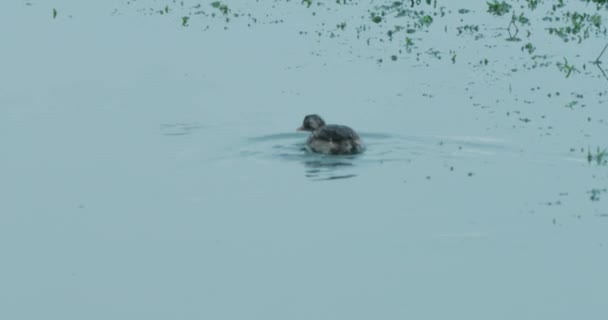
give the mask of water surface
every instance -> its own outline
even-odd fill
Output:
[[[487,12],[487,3],[439,3],[437,7],[422,5],[417,9],[437,13],[429,27],[387,39],[386,32],[394,21],[388,13],[381,24],[371,22],[370,11],[379,12],[383,1],[336,6],[284,1],[227,3],[233,15],[229,21],[208,2],[178,4],[168,1],[110,1],[93,4],[67,0],[50,3],[9,1],[0,14],[0,25],[5,31],[0,87],[1,194],[0,209],[0,318],[7,319],[404,319],[601,319],[606,313],[607,277],[608,167],[586,159],[607,147],[606,80],[592,63],[606,42],[600,33],[576,45],[549,34],[538,24],[520,27],[521,41],[505,41],[510,15],[495,17]],[[306,134],[294,131],[307,113],[320,113],[327,122],[350,125],[366,141],[367,151],[361,155],[332,157],[305,152]],[[523,1],[512,9],[539,24],[550,9],[523,10]],[[565,56],[581,70],[569,76],[555,64]],[[479,25],[480,32],[459,34],[456,28],[468,24]],[[520,48],[528,42],[534,43],[539,59]],[[404,37],[412,37],[416,48],[406,49]],[[595,12],[593,6],[581,2],[576,8]],[[335,25],[346,22],[343,32]]]

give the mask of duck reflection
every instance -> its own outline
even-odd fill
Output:
[[[314,180],[320,181],[321,180],[332,180],[353,178],[358,176],[351,171],[355,168],[354,157],[342,157],[330,156],[314,159],[303,160],[303,164],[306,166],[305,176]]]

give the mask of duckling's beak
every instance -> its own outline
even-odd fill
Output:
[[[297,131],[305,131],[304,127],[302,126],[301,126],[297,128]]]

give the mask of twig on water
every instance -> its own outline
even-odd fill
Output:
[[[603,49],[600,54],[594,62],[594,63],[599,64],[602,62],[600,60],[602,56],[608,47],[608,42]]]
[[[506,40],[511,41],[518,41],[517,35],[519,31],[514,19],[512,19],[507,28],[508,34],[509,32],[509,38]],[[511,27],[512,25],[515,29],[515,33],[513,35],[511,31]]]
[[[604,77],[608,80],[608,76],[607,75],[601,66],[601,62],[600,60],[602,56],[608,47],[608,43],[607,43],[595,61],[593,61],[593,65],[594,63],[598,68]]]

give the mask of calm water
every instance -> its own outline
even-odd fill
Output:
[[[4,31],[0,64],[0,182],[0,319],[606,319],[608,288],[608,166],[587,162],[587,154],[608,147],[608,111],[606,104],[608,83],[592,62],[607,42],[605,35],[594,35],[577,45],[550,34],[540,25],[519,26],[520,41],[505,41],[510,15],[495,17],[486,12],[487,2],[444,4],[445,17],[437,15],[430,26],[410,34],[415,46],[407,53],[402,32],[391,42],[385,35],[395,21],[370,22],[369,14],[384,2],[336,6],[277,1],[227,3],[239,16],[226,23],[220,11],[206,2],[187,1],[183,6],[170,1],[30,2],[10,0],[0,12],[0,26]],[[358,130],[369,148],[363,155],[336,157],[309,154],[303,149],[307,134],[294,132],[308,113],[319,113],[330,123],[346,124]],[[522,1],[513,8],[539,24],[547,9],[521,10]],[[555,64],[565,57],[579,69],[569,76]],[[608,10],[582,4],[576,8],[601,14],[606,22]],[[478,24],[479,32],[458,34],[456,26]],[[538,50],[531,54],[520,48],[530,41]],[[345,30],[333,26],[346,21]],[[181,16],[190,16],[185,28]]]

